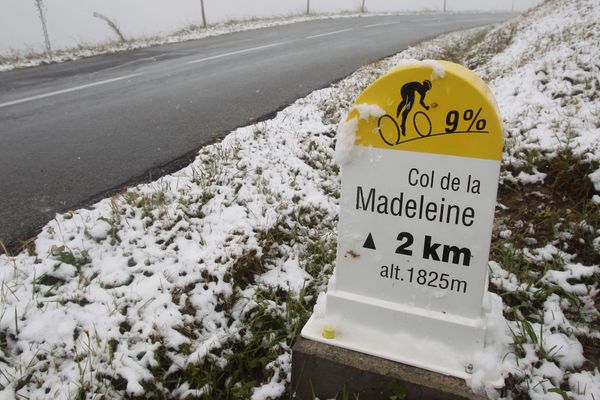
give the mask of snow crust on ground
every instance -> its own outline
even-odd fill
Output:
[[[245,381],[232,373],[233,388],[256,400],[283,398],[290,382],[291,344],[303,321],[290,306],[322,309],[327,280],[334,266],[323,254],[334,254],[340,184],[335,156],[335,134],[359,93],[381,74],[408,59],[443,59],[486,31],[480,28],[446,35],[364,68],[334,86],[315,92],[280,112],[274,119],[238,129],[217,144],[205,147],[189,167],[153,182],[128,189],[124,194],[98,202],[95,206],[58,215],[43,230],[29,249],[15,256],[0,255],[0,398],[68,399],[81,392],[86,398],[140,396],[158,393],[174,398],[211,398],[218,389],[213,380],[185,379],[194,371],[228,371],[238,351],[259,343],[270,352],[256,361],[264,373],[258,381]],[[507,136],[503,164],[524,164],[523,151],[533,149],[551,158],[562,145],[591,160],[600,160],[599,104],[600,4],[595,0],[551,1],[487,34],[469,57],[477,73],[490,83],[503,115]],[[542,264],[562,259],[561,265],[544,271],[533,286],[498,261],[490,261],[490,283],[500,295],[488,292],[483,302],[489,331],[484,351],[475,358],[469,386],[491,398],[572,399],[600,400],[600,372],[585,360],[581,338],[600,339],[599,328],[589,322],[597,320],[599,266],[572,261],[576,256],[550,243],[534,245],[521,251],[527,262]],[[547,292],[538,320],[529,322],[506,304],[504,294],[533,298]],[[535,185],[545,180],[539,171],[513,177],[506,168],[501,181]],[[261,316],[284,325],[278,330],[268,330],[256,325]],[[510,32],[503,49],[494,50],[494,41]],[[581,226],[594,234],[600,244],[600,226]],[[505,241],[515,238],[511,230],[498,229]],[[378,111],[365,106],[357,112],[376,116]],[[580,305],[577,319],[569,310],[573,301]],[[494,388],[493,380],[504,380],[505,389]]]
[[[585,160],[597,160],[600,156],[600,115],[599,111],[600,65],[595,61],[600,53],[600,3],[587,0],[567,1],[551,1],[495,29],[472,52],[471,67],[488,82],[496,97],[506,130],[503,164],[511,166],[523,166],[526,152],[534,151],[551,160],[564,148]],[[520,381],[516,391],[534,399],[556,399],[571,398],[592,400],[600,396],[597,364],[594,371],[577,372],[585,362],[582,346],[575,335],[597,337],[599,332],[565,314],[570,300],[553,293],[544,302],[541,324],[506,320],[504,330],[509,329],[509,340],[504,349],[495,353],[495,366],[485,356],[481,369],[500,370],[504,378]],[[559,288],[570,295],[576,295],[581,304],[583,319],[589,321],[599,315],[596,300],[599,292],[597,278],[600,273],[598,265],[584,265],[568,262],[574,256],[550,245],[537,249],[524,250],[525,257],[535,263],[549,262],[554,259],[565,260],[563,270],[549,270],[539,279],[540,287],[533,287],[505,270],[497,263],[491,262],[491,282],[506,292],[534,294],[545,290],[542,285]],[[532,173],[521,172],[514,177],[508,168],[503,170],[500,181],[513,181],[526,185],[543,183],[547,175],[534,168]],[[484,388],[490,398],[501,397],[474,374],[470,383],[473,388]],[[522,345],[523,357],[516,356],[515,339],[528,342]],[[510,37],[502,51],[496,54],[493,49],[503,46],[502,37]],[[590,228],[600,236],[599,226]],[[509,239],[510,235],[501,230],[500,234]],[[597,171],[589,177],[593,184]]]
[[[568,145],[577,153],[584,153],[587,158],[599,159],[600,153],[588,150],[597,148],[600,133],[597,95],[598,85],[598,67],[595,62],[598,56],[598,50],[600,9],[595,2],[577,0],[560,3],[552,1],[548,6],[535,9],[508,23],[510,31],[518,33],[507,47],[477,68],[476,72],[492,82],[491,86],[498,100],[498,104],[505,122],[508,135],[507,144],[516,149],[534,149],[546,152],[554,152]],[[508,154],[505,161],[518,163],[522,161]],[[483,47],[491,44],[486,42],[477,51],[485,52]],[[520,180],[526,183],[530,177],[524,176]],[[532,179],[544,179],[540,176]]]
[[[81,388],[108,393],[109,397],[120,395],[143,396],[154,379],[152,373],[162,352],[170,361],[168,375],[207,361],[224,364],[229,344],[249,335],[246,316],[265,306],[275,313],[284,313],[285,306],[265,299],[282,290],[297,299],[304,287],[316,280],[300,264],[300,253],[307,243],[278,243],[263,272],[242,289],[232,278],[237,259],[267,256],[258,236],[269,234],[279,225],[301,232],[303,240],[320,241],[332,237],[337,210],[336,192],[339,186],[333,154],[333,125],[325,123],[318,104],[328,100],[334,89],[325,89],[297,102],[270,121],[236,130],[220,143],[204,148],[193,165],[153,183],[132,188],[121,196],[103,200],[91,208],[57,216],[35,240],[35,256],[25,252],[12,258],[0,256],[1,307],[0,329],[8,347],[0,349],[0,387],[4,396],[21,395],[34,399],[68,399]],[[265,366],[269,379],[253,389],[252,399],[280,397],[290,379],[290,348],[284,343],[272,343],[281,354]],[[193,393],[188,381],[169,391],[183,398]],[[109,382],[122,379],[127,383],[117,392]],[[235,302],[230,310],[223,310],[223,301]],[[27,378],[29,382],[21,387],[20,380]]]

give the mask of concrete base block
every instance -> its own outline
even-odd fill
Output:
[[[333,398],[345,389],[353,400],[357,394],[361,400],[388,400],[393,393],[389,386],[393,382],[398,382],[407,392],[406,400],[481,400],[486,399],[472,393],[462,379],[452,377],[338,347],[300,338],[293,348],[292,363],[292,399],[313,400],[315,396],[322,400]]]

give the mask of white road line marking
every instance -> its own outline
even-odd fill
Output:
[[[326,36],[332,35],[340,33],[347,32],[352,30],[352,28],[348,28],[350,29],[345,29],[331,32],[320,34],[309,36],[305,37],[305,39],[309,39]]]
[[[95,82],[66,89],[56,91],[33,96],[3,103],[0,103],[0,108],[41,99],[67,93],[81,90],[101,85],[119,81],[143,75],[142,73],[133,74],[110,79]]]
[[[213,56],[207,57],[200,59],[189,61],[184,64],[193,64],[202,62],[221,58],[234,55],[246,53],[259,50],[268,48],[278,46],[285,42],[278,42],[270,44],[267,45],[259,46],[231,52]]]
[[[363,28],[369,28],[383,26],[389,25],[393,25],[401,23],[402,22],[387,22],[385,23],[380,23],[368,25],[363,26]]]

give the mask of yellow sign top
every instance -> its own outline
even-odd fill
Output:
[[[371,84],[357,99],[348,119],[359,118],[355,145],[405,151],[421,152],[484,159],[501,160],[503,139],[502,126],[495,100],[487,85],[476,75],[465,67],[450,62],[438,61],[418,63],[397,67]],[[366,109],[371,110],[367,118],[361,111]]]

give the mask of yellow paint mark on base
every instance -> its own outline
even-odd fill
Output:
[[[336,333],[335,331],[332,327],[325,325],[322,332],[322,336],[326,339],[334,339],[336,335]]]

